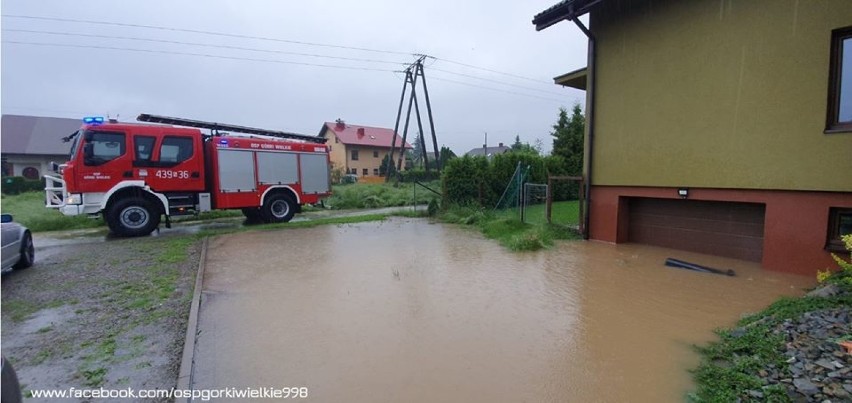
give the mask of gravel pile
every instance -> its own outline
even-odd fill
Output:
[[[767,368],[760,370],[759,374],[766,387],[779,384],[784,386],[790,399],[795,402],[845,402],[852,401],[852,356],[837,342],[852,335],[850,307],[831,309],[809,312],[794,320],[786,320],[774,329],[772,333],[785,335],[785,354],[789,372],[781,370],[772,364]],[[765,396],[763,390],[752,390],[748,392],[750,398],[761,399]]]

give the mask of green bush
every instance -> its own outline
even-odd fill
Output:
[[[524,182],[546,184],[548,175],[566,175],[565,161],[562,157],[556,156],[543,157],[533,153],[513,152],[494,156],[490,161],[483,157],[473,157],[467,156],[450,160],[444,168],[442,179],[445,199],[445,203],[465,205],[471,203],[475,203],[487,207],[493,207],[506,188],[519,165],[529,172]],[[559,182],[553,189],[555,200],[567,200],[576,199],[578,192],[577,183],[565,182]]]
[[[489,163],[485,157],[478,157],[466,156],[449,160],[444,168],[442,176],[442,183],[445,202],[461,205],[467,205],[473,203],[480,205],[492,205],[497,199],[491,185]]]
[[[32,191],[44,191],[45,185],[44,180],[32,180],[19,176],[9,176],[3,177],[2,190],[2,194],[15,195]]]
[[[399,175],[399,181],[408,183],[417,181],[418,182],[426,182],[430,181],[439,180],[441,177],[440,173],[433,169],[427,172],[423,169],[412,169],[401,172]]]

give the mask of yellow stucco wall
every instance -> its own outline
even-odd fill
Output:
[[[329,130],[325,133],[328,139],[327,144],[331,147],[330,156],[329,156],[332,163],[332,169],[342,169],[342,174],[346,174],[346,155],[345,144],[338,142],[336,134],[331,130]]]
[[[715,0],[612,0],[603,2],[592,15],[590,25],[598,40],[596,122],[593,181],[594,185],[613,185],[852,191],[852,133],[824,134],[826,114],[831,30],[852,25],[852,0]]]

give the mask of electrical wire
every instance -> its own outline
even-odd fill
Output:
[[[492,69],[473,65],[465,63],[437,57],[432,56],[428,56],[429,58],[433,58],[444,62],[458,65],[470,68],[486,71],[493,73],[504,75],[520,79],[551,85],[554,83],[547,81],[524,76]]]
[[[81,48],[110,50],[127,51],[145,53],[154,53],[212,58],[232,60],[263,62],[285,64],[321,67],[343,69],[368,71],[391,72],[394,70],[363,67],[317,64],[301,62],[277,60],[227,56],[197,53],[144,49],[91,45],[82,45],[34,42],[3,40],[2,43],[7,44],[16,44],[55,47]]]
[[[551,95],[562,96],[566,94],[543,90],[542,90],[526,86],[519,85],[497,80],[485,78],[467,74],[450,71],[436,68],[432,68],[429,70],[440,72],[471,78],[484,81],[492,82],[503,85],[527,90],[531,91],[535,91]]]
[[[30,33],[63,36],[69,36],[95,38],[128,40],[172,44],[213,48],[239,50],[257,52],[281,54],[333,59],[374,63],[381,63],[397,65],[407,65],[409,62],[403,62],[369,59],[344,57],[284,51],[243,47],[237,46],[208,44],[204,43],[144,38],[138,37],[134,37],[103,35],[49,31],[18,29],[13,29],[3,28],[2,32],[13,32]]]
[[[387,50],[319,43],[284,39],[267,37],[200,30],[150,25],[125,23],[105,21],[87,20],[64,18],[24,15],[3,14],[1,17],[36,20],[64,22],[101,25],[151,29],[167,31],[191,33],[235,38],[260,40],[295,44],[309,46],[325,47],[370,52],[403,55],[410,55],[412,53]]]
[[[537,95],[521,93],[507,90],[484,86],[457,81],[433,76],[429,76],[428,80],[435,80],[448,82],[473,87],[485,89],[493,91],[502,92],[510,94],[523,96],[561,103],[563,103],[566,101],[553,98],[543,97]]]

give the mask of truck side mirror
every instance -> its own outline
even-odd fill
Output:
[[[0,216],[0,222],[4,223],[8,223],[13,221],[13,216],[10,214],[2,214],[2,216]]]

